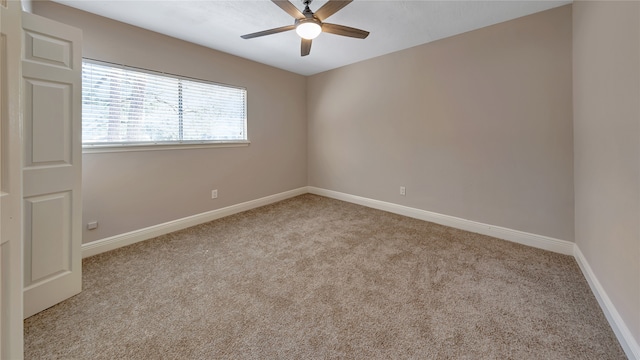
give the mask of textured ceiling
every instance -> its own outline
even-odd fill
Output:
[[[356,0],[324,21],[371,31],[369,37],[363,40],[350,38],[324,33],[313,41],[311,55],[300,57],[300,38],[292,31],[247,40],[241,39],[241,35],[292,24],[294,19],[268,0],[195,0],[175,0],[171,1],[145,0],[53,0],[59,3],[160,33],[303,75],[310,75],[465,32],[570,3],[570,0],[557,1],[545,0],[529,1],[525,0],[493,1],[454,1]],[[324,4],[327,0],[314,0],[310,7],[314,12]],[[301,11],[304,7],[301,0],[291,0]]]

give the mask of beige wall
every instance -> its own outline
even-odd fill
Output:
[[[301,76],[93,15],[50,2],[34,2],[34,13],[83,29],[84,35],[83,56],[98,59],[245,87],[248,91],[248,133],[251,144],[249,147],[83,154],[83,223],[93,220],[99,221],[99,228],[92,231],[84,230],[83,239],[85,243],[219,208],[302,187],[307,185],[306,156],[306,78]],[[219,198],[213,201],[209,195],[214,188],[219,190]]]
[[[308,81],[308,155],[309,185],[560,239],[573,241],[573,207],[571,7],[565,6],[312,76]],[[406,186],[406,197],[398,195],[400,185]]]
[[[250,147],[116,153],[85,154],[83,175],[84,221],[99,220],[100,228],[84,234],[85,243],[307,185],[343,192],[565,240],[574,239],[635,338],[640,343],[640,101],[640,6],[638,2],[579,2],[569,5],[341,68],[307,78],[51,3],[35,2],[33,12],[84,29],[84,56],[248,87]],[[220,191],[219,200],[208,199],[213,187]],[[400,185],[407,186],[407,197],[399,196]]]
[[[616,2],[580,1],[574,3],[573,25],[574,65],[574,83],[575,231],[577,244],[596,276],[638,343],[640,342],[640,2]]]

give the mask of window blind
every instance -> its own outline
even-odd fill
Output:
[[[104,63],[84,60],[82,74],[82,139],[83,145],[125,145],[171,143],[196,143],[247,140],[246,90],[244,89],[181,77]]]

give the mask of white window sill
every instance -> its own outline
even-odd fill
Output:
[[[82,152],[85,153],[97,153],[120,152],[143,151],[174,150],[196,149],[207,148],[230,147],[245,147],[250,145],[250,141],[227,141],[198,143],[160,143],[138,144],[121,144],[116,145],[112,144],[108,145],[83,145]]]

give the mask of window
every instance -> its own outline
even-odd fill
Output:
[[[227,86],[199,80],[99,62],[83,60],[82,73],[82,138],[83,146],[93,146],[189,144],[232,142],[247,142],[246,89]]]

